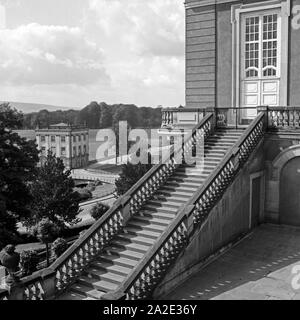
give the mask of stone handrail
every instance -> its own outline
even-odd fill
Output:
[[[208,135],[214,129],[213,122],[213,114],[209,113],[202,120],[192,131],[191,135],[185,140],[183,148],[182,145],[172,152],[170,156],[166,156],[161,163],[154,166],[131,188],[126,192],[124,196],[120,197],[108,211],[97,221],[71,246],[49,267],[28,277],[22,279],[22,285],[10,299],[19,299],[32,300],[51,299],[59,294],[75,281],[80,274],[94,258],[102,252],[105,246],[107,246],[115,235],[121,232],[123,227],[131,216],[137,212],[141,206],[145,203],[176,169],[178,156],[182,157],[182,153],[188,153],[193,145],[200,137]]]
[[[196,194],[189,201],[180,208],[175,218],[162,235],[158,241],[141,261],[122,285],[120,289],[127,295],[127,299],[145,299],[149,297],[172,263],[178,256],[182,249],[187,243],[189,239],[206,218],[211,210],[224,193],[228,186],[233,180],[240,167],[246,160],[263,136],[265,128],[264,122],[265,114],[261,112],[252,122],[239,140],[230,150],[222,161],[215,169]]]

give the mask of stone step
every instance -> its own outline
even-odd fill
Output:
[[[104,254],[98,259],[97,259],[99,262],[104,261],[104,262],[122,266],[128,268],[132,268],[136,266],[138,262],[137,260],[128,259],[128,258],[119,257],[115,255]]]
[[[76,292],[70,291],[69,291],[55,299],[58,300],[98,300],[98,299],[80,294]]]
[[[191,166],[187,166],[179,168],[175,171],[178,172],[193,173],[198,174],[205,173],[209,173],[214,166],[215,165],[209,164],[204,164],[203,162],[203,165]]]
[[[194,177],[184,176],[176,177],[178,176],[174,177],[173,177],[172,181],[180,181],[180,185],[184,186],[184,183],[190,183],[198,185],[198,187],[203,184],[203,182],[208,178],[198,177]],[[183,199],[186,201],[186,198]],[[181,187],[177,187],[175,188],[179,188]],[[180,195],[177,196],[180,197]],[[171,196],[170,194],[169,196]]]
[[[181,205],[176,202],[174,202],[170,199],[169,198],[165,200],[166,201],[160,200],[155,198],[155,199],[148,201],[147,204],[151,205],[151,207],[155,206],[153,207],[173,208],[178,209],[180,206]]]
[[[200,174],[194,173],[188,174],[184,172],[177,172],[172,176],[175,177],[180,177],[178,178],[183,177],[189,177],[202,178],[206,179],[209,175],[211,173],[211,169],[208,173],[208,171],[203,173],[198,173]]]
[[[106,252],[113,255],[120,257],[127,258],[125,259],[130,259],[138,261],[144,256],[144,254],[134,251],[127,249],[123,249],[116,246],[110,245],[109,247],[105,249]],[[140,230],[144,231],[143,229]]]
[[[211,160],[220,162],[223,159],[224,155],[220,154],[214,154],[211,150],[210,152],[206,152],[204,156],[204,161],[209,161]]]
[[[107,281],[113,282],[111,283],[119,284],[125,279],[126,275],[122,275],[112,272],[105,272],[105,271],[94,268],[92,269],[90,268],[84,272],[83,275],[86,279],[87,278],[91,280],[91,282],[102,280]]]
[[[216,145],[221,144],[219,145],[224,145],[228,147],[230,147],[234,145],[236,143],[237,139],[233,139],[219,138],[210,138],[212,139],[208,139],[205,143],[206,144],[212,145],[210,144]]]
[[[171,213],[176,213],[178,211],[177,207],[161,206],[160,206],[149,204],[146,203],[143,208],[150,211],[160,212]]]
[[[92,298],[96,300],[98,300],[107,292],[106,290],[102,290],[100,291],[90,286],[84,285],[78,281],[70,287],[70,291],[78,294],[82,296],[84,296]]]
[[[135,215],[134,219],[140,221],[138,222],[144,223],[153,224],[165,227],[166,228],[170,223],[170,221],[165,219],[161,219],[149,216]]]
[[[221,146],[217,145],[219,146],[205,146],[205,151],[206,153],[212,151],[214,151],[216,153],[220,153],[225,152],[229,149],[226,147]]]
[[[224,138],[230,138],[235,139],[237,140],[241,135],[241,133],[237,132],[217,132],[212,136],[215,137],[220,137],[221,139]]]
[[[188,168],[181,170],[177,171],[177,173],[188,175],[195,176],[203,175],[207,175],[211,173],[214,168],[214,166],[208,167],[206,166],[202,169],[192,169]]]
[[[107,292],[115,291],[120,285],[122,283],[117,284],[110,281],[102,280],[98,280],[100,281],[94,281],[92,282],[92,286],[97,290],[99,290]],[[79,280],[80,281],[84,281],[82,280],[86,277],[81,277]],[[90,279],[88,278],[87,278],[88,280]],[[87,281],[86,278],[85,281]]]
[[[152,223],[140,221],[139,219],[131,219],[128,224],[128,226],[130,226],[141,229],[142,230],[147,230],[155,232],[160,232],[162,233],[166,228],[166,226],[164,226]]]
[[[126,267],[119,265],[113,264],[111,261],[110,263],[96,260],[92,262],[88,270],[88,271],[94,273],[92,274],[97,274],[98,272],[101,274],[108,272],[114,273],[121,276],[128,275],[132,270],[132,268]]]
[[[192,189],[198,189],[201,185],[201,183],[197,182],[181,180],[179,183],[179,180],[171,180],[166,183],[166,186],[174,187],[178,188],[182,187]],[[180,198],[179,201],[182,201]],[[205,181],[204,178],[203,181]],[[174,199],[173,201],[175,201]]]
[[[171,200],[171,201],[177,203],[180,207],[184,202],[185,204],[186,200],[179,197],[168,195],[161,195],[160,193],[155,195],[155,199],[160,201],[165,202]],[[175,185],[170,184],[166,184],[166,186],[174,187]],[[177,185],[176,187],[178,187]]]
[[[224,152],[222,151],[209,150],[209,151],[207,150],[205,154],[204,158],[212,157],[215,158],[219,158],[221,160],[223,159],[226,153],[224,150]]]
[[[112,242],[112,245],[123,249],[126,249],[138,252],[144,254],[149,250],[149,246],[139,244],[131,242],[119,240],[118,239],[114,239]],[[134,218],[138,218],[137,216]]]
[[[160,194],[173,195],[184,197],[186,202],[190,197],[191,197],[193,193],[192,191],[188,192],[178,190],[178,188],[174,188],[174,189],[166,187],[164,187],[164,188],[160,190]]]
[[[144,245],[147,246],[151,246],[155,243],[155,239],[146,237],[141,236],[143,235],[138,235],[130,233],[123,233],[121,234],[116,236],[115,239],[123,241],[126,241],[131,243]]]
[[[125,230],[130,234],[132,234],[155,240],[161,235],[161,233],[147,230],[140,230],[139,228],[131,227],[127,227],[123,230],[125,231]]]
[[[181,185],[179,187],[171,186],[166,185],[166,188],[170,189],[171,191],[171,189],[182,192],[185,192],[189,194],[192,194],[197,191],[198,187],[194,187]],[[180,203],[180,206],[179,204],[178,208],[181,207],[182,203]]]
[[[222,141],[206,141],[205,144],[205,146],[218,147],[218,146],[226,148],[230,148],[234,143]]]
[[[141,211],[139,213],[140,216],[145,216],[152,217],[168,221],[170,222],[171,221],[176,217],[176,213],[172,214],[166,213],[155,212]]]

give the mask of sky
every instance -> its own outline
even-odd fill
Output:
[[[0,0],[0,100],[5,101],[31,102],[81,108],[91,101],[104,101],[108,103],[133,103],[139,106],[178,106],[184,103],[184,0],[9,0]]]

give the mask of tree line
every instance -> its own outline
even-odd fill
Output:
[[[60,110],[54,111],[42,110],[38,112],[25,114],[23,118],[22,129],[35,129],[38,125],[41,129],[50,125],[62,122],[78,125],[84,124],[91,129],[96,129],[116,127],[119,121],[124,121],[126,120],[131,128],[158,128],[161,124],[161,108],[143,107],[138,107],[132,104],[116,104],[110,105],[103,102],[99,103],[94,101],[80,110],[68,110],[64,111]]]

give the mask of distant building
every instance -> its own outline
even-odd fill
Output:
[[[35,131],[36,135],[36,140],[38,145],[38,149],[41,150],[40,162],[42,163],[47,155],[48,150],[51,150],[53,154],[62,159],[67,169],[71,169],[83,167],[87,165],[89,160],[89,133],[88,129],[84,126],[76,126],[64,123],[58,123],[60,124],[51,125],[47,128],[41,129],[37,128]]]

